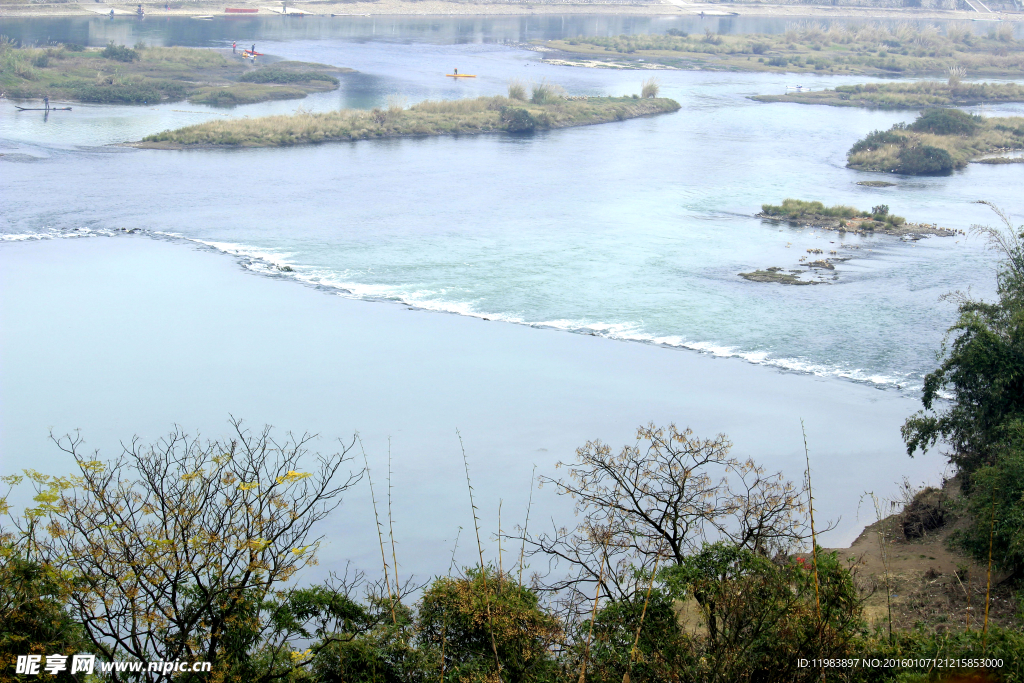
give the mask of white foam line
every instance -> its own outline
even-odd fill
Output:
[[[924,387],[911,383],[909,376],[898,377],[867,373],[863,370],[831,367],[796,358],[773,358],[767,351],[748,351],[707,341],[691,341],[677,335],[657,336],[643,331],[642,324],[626,322],[594,322],[578,319],[560,319],[544,321],[530,321],[513,314],[489,313],[476,310],[472,301],[448,301],[436,298],[439,293],[430,289],[404,293],[399,285],[369,284],[338,279],[335,274],[288,262],[290,254],[252,247],[242,244],[185,237],[176,233],[138,229],[139,233],[149,236],[193,243],[235,258],[244,268],[260,274],[287,275],[302,283],[335,291],[338,295],[361,300],[394,302],[419,309],[603,337],[611,339],[644,343],[670,348],[683,348],[722,358],[737,358],[753,364],[823,377],[832,377],[909,391],[919,391]],[[94,230],[87,227],[74,230],[51,230],[47,232],[0,235],[0,241],[18,241],[120,235],[128,230]]]

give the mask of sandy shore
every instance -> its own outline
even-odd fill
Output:
[[[465,442],[485,536],[497,531],[497,507],[502,500],[504,530],[523,520],[532,468],[550,475],[588,439],[600,438],[617,448],[633,441],[636,426],[650,421],[691,426],[698,435],[729,434],[737,456],[751,456],[799,481],[804,459],[799,419],[806,420],[820,518],[843,518],[825,545],[847,546],[870,519],[858,502],[866,489],[887,496],[904,474],[914,482],[939,481],[942,456],[907,458],[898,427],[919,406],[914,399],[860,384],[791,373],[696,353],[342,298],[301,285],[241,271],[235,259],[183,244],[128,236],[0,244],[0,475],[28,466],[47,472],[67,472],[71,465],[46,438],[51,427],[58,435],[80,428],[89,446],[112,458],[133,434],[153,442],[175,423],[212,437],[226,434],[229,413],[253,424],[320,433],[317,449],[335,449],[336,439],[360,431],[379,485],[383,486],[389,440],[394,459],[395,520],[402,570],[422,575],[446,571],[457,528],[464,527],[460,553],[469,562],[471,523],[456,428]],[[375,568],[376,543],[368,492],[361,486],[329,521],[324,570],[347,558],[366,569]],[[533,524],[572,523],[571,507],[546,488],[534,493]]]
[[[288,12],[340,16],[380,15],[411,16],[423,15],[436,16],[564,15],[568,14],[662,16],[696,15],[765,17],[877,19],[1003,19],[1024,21],[1024,14],[999,12],[983,15],[971,12],[902,8],[894,9],[796,5],[695,3],[682,0],[663,0],[659,2],[623,3],[537,3],[525,2],[503,3],[451,2],[437,0],[411,1],[395,0],[380,0],[372,2],[299,2],[287,4]],[[116,14],[132,14],[138,3],[126,2],[32,4],[17,2],[0,2],[0,16],[13,17],[89,16],[109,12],[112,7]],[[225,6],[259,9],[258,17],[281,12],[281,2],[262,2],[250,0],[233,0],[229,3],[217,3],[201,0],[165,10],[163,2],[142,2],[148,17],[201,15],[224,16]]]

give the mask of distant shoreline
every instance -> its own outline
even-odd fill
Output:
[[[288,5],[290,12],[324,16],[513,16],[578,14],[601,15],[668,16],[696,16],[702,13],[709,18],[723,16],[817,18],[838,18],[856,20],[901,19],[999,20],[1024,21],[1024,14],[994,12],[983,16],[973,12],[908,8],[812,7],[801,5],[756,5],[671,2],[640,4],[581,4],[468,3],[427,0],[420,2],[397,0],[382,0],[378,2],[359,2],[339,4],[324,2],[299,2]],[[114,9],[117,16],[126,17],[134,15],[135,3],[100,4],[86,9],[84,5],[56,3],[25,5],[0,4],[0,17],[10,18],[83,17],[104,17],[100,10]],[[225,4],[200,1],[181,8],[164,9],[164,3],[142,3],[147,17],[187,17],[202,16],[225,17]],[[278,3],[234,2],[230,6],[259,9],[257,16],[273,16],[266,6]]]

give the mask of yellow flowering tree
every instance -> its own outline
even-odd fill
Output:
[[[275,441],[268,426],[255,434],[232,418],[233,436],[226,441],[205,441],[177,429],[154,445],[132,440],[117,459],[106,463],[85,454],[81,436],[53,439],[78,464],[79,474],[62,480],[31,472],[40,505],[17,519],[7,538],[32,549],[43,562],[70,578],[69,607],[97,654],[108,660],[213,662],[213,680],[271,680],[290,668],[306,665],[310,657],[294,657],[293,638],[327,637],[345,631],[345,623],[359,620],[360,610],[344,591],[327,589],[283,590],[284,585],[302,568],[314,564],[321,537],[313,537],[313,527],[341,503],[341,494],[358,481],[362,471],[341,473],[353,444],[342,443],[338,452],[327,456],[309,453],[310,434]],[[251,657],[256,648],[261,652],[242,674],[227,660]],[[145,672],[144,681],[170,680],[170,674]]]

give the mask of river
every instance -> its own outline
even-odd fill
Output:
[[[663,353],[702,353],[867,387],[913,401],[956,311],[939,297],[955,289],[991,297],[997,257],[978,239],[865,237],[766,223],[754,217],[761,204],[794,197],[868,208],[881,203],[908,219],[962,230],[996,221],[982,198],[1019,217],[1024,214],[1019,165],[975,165],[946,177],[888,177],[896,186],[870,189],[855,182],[879,177],[845,169],[845,151],[863,134],[914,118],[917,113],[754,103],[747,95],[782,92],[795,83],[819,88],[864,81],[864,77],[658,71],[661,92],[683,105],[677,114],[525,136],[496,135],[371,141],[279,149],[152,151],[116,146],[156,131],[215,118],[381,105],[394,96],[407,101],[500,94],[512,78],[561,84],[571,95],[618,95],[638,92],[647,72],[553,66],[517,44],[528,39],[687,27],[700,19],[585,17],[473,18],[278,18],[210,21],[5,20],[3,32],[23,39],[197,45],[222,48],[236,39],[274,56],[351,67],[339,90],[307,98],[221,110],[182,103],[142,107],[78,105],[70,113],[15,113],[9,100],[0,101],[0,147],[3,184],[0,236],[6,243],[118,234],[129,228],[156,239],[225,254],[250,271],[350,297],[664,347]],[[848,257],[818,286],[794,287],[748,282],[737,273],[774,266],[794,269],[811,248]],[[783,29],[775,20],[714,18],[716,29],[739,31]],[[984,108],[983,115],[1024,114],[1024,104]],[[479,78],[454,82],[443,77],[454,66]]]

